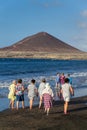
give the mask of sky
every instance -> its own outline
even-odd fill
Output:
[[[68,44],[81,50],[87,52],[87,0],[0,0],[0,48],[4,47],[9,46],[19,41],[28,36],[30,36],[35,34],[39,32],[46,32],[63,41]]]

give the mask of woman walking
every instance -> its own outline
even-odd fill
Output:
[[[39,104],[39,108],[41,108],[42,102],[42,93],[45,88],[46,82],[46,81],[43,77],[42,81],[39,86],[38,91],[40,99]]]
[[[44,102],[44,105],[45,111],[47,114],[48,116],[51,106],[52,108],[52,100],[54,95],[52,90],[49,84],[50,83],[46,83],[46,87],[43,91],[42,93]]]
[[[11,109],[14,109],[14,102],[16,98],[15,93],[16,81],[15,79],[10,86],[9,89],[8,100],[9,98],[10,102],[9,105]]]
[[[35,85],[35,81],[36,80],[32,79],[30,85],[28,87],[28,97],[30,101],[30,110],[32,110],[33,103],[35,95],[36,93],[37,95],[37,89]]]
[[[22,102],[22,107],[24,110],[24,86],[22,84],[22,79],[19,79],[17,84],[16,87],[16,102],[17,100],[16,105],[18,111],[19,108],[19,102]]]
[[[67,114],[68,108],[68,104],[70,100],[70,95],[72,94],[73,96],[74,92],[74,91],[70,83],[69,84],[69,79],[67,78],[65,78],[65,82],[62,86],[61,92],[63,96],[64,102],[64,114]]]

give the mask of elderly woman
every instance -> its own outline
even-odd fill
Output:
[[[52,108],[52,100],[54,95],[52,90],[49,84],[50,83],[46,83],[45,87],[46,87],[43,91],[42,93],[44,102],[45,111],[47,114],[48,116],[51,106]]]
[[[46,81],[43,77],[42,81],[39,86],[38,91],[40,99],[39,104],[39,108],[41,108],[42,102],[42,93],[45,88],[46,82]]]
[[[35,83],[36,82],[35,79],[32,79],[30,84],[28,86],[28,96],[30,104],[30,110],[32,110],[34,98],[36,94],[37,96],[37,89]]]
[[[17,100],[16,105],[18,111],[19,107],[19,102],[22,102],[22,107],[24,110],[24,87],[22,83],[22,79],[18,79],[16,87],[16,102]]]
[[[15,98],[16,100],[15,94],[16,82],[17,84],[16,80],[13,80],[12,84],[9,86],[9,91],[8,98],[10,101],[9,105],[11,109],[14,109],[14,104]]]

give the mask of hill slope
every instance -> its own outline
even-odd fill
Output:
[[[51,35],[45,32],[41,32],[39,33],[38,33],[32,36],[27,37],[20,41],[10,46],[0,49],[0,51],[26,51],[41,52],[49,52],[64,53],[80,53],[81,51],[67,44]]]

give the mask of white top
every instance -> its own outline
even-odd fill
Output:
[[[64,97],[70,97],[70,89],[71,85],[68,83],[66,83],[62,85],[62,89],[63,93],[62,92],[63,96]]]
[[[42,96],[42,92],[45,88],[45,83],[43,82],[41,82],[38,89],[39,95]]]
[[[35,90],[37,90],[36,86],[34,84],[30,84],[28,87],[28,97],[34,97],[35,95]]]
[[[51,95],[53,98],[54,95],[52,90],[49,84],[50,83],[46,83],[45,87],[47,87],[42,91],[42,95],[46,93],[47,94]]]

